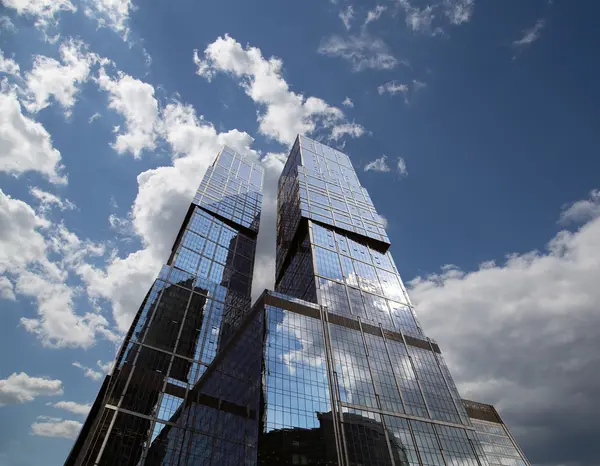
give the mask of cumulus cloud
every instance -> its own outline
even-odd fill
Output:
[[[347,30],[351,29],[351,24],[350,24],[352,20],[354,15],[354,11],[352,5],[348,5],[344,10],[340,11],[339,15],[338,15]]]
[[[14,292],[14,286],[7,276],[0,276],[0,299],[4,299],[13,301],[17,300]]]
[[[130,14],[135,8],[131,0],[84,0],[84,13],[89,17],[97,21],[99,27],[108,27],[126,39],[129,33],[129,28],[128,24]]]
[[[341,104],[349,108],[353,108],[354,106],[354,104],[352,100],[348,97],[347,96]]]
[[[3,51],[0,48],[0,73],[3,73],[16,76],[20,76],[20,68],[14,59],[9,58],[5,58]]]
[[[364,127],[353,122],[351,123],[344,123],[336,125],[332,128],[330,139],[336,141],[344,136],[348,135],[353,138],[357,138],[362,136],[365,132]]]
[[[292,144],[297,134],[312,133],[318,126],[322,128],[333,128],[337,124],[344,123],[344,114],[339,108],[329,105],[318,97],[305,97],[290,90],[288,84],[282,76],[283,61],[274,57],[268,59],[264,58],[260,49],[249,46],[245,48],[231,36],[225,35],[207,46],[202,59],[198,54],[198,50],[194,51],[194,61],[197,67],[197,73],[210,81],[218,72],[226,72],[237,78],[248,96],[256,103],[264,107],[264,111],[258,114],[259,132],[284,144]],[[357,131],[345,133],[357,138]]]
[[[82,241],[62,225],[54,226],[47,220],[39,215],[26,203],[6,195],[0,189],[0,274],[10,274],[15,284],[14,292],[31,298],[36,304],[38,316],[34,318],[22,317],[21,324],[25,329],[39,337],[43,344],[50,347],[89,347],[94,343],[97,333],[111,340],[116,338],[109,329],[109,323],[102,315],[94,313],[75,314],[73,301],[75,292],[66,282],[70,270],[74,270],[85,257],[102,254],[102,248],[89,242]],[[55,254],[61,259],[57,262],[49,259],[50,254]]]
[[[512,42],[514,47],[520,48],[531,44],[539,39],[541,34],[542,29],[544,28],[546,23],[544,19],[539,19],[532,27],[524,30],[522,37]]]
[[[392,54],[387,45],[383,40],[371,36],[364,31],[359,35],[352,35],[344,38],[338,35],[334,35],[321,42],[318,51],[321,54],[332,57],[339,57],[351,63],[353,71],[362,71],[366,69],[374,69],[387,70],[395,68],[399,62]]]
[[[364,172],[370,171],[384,173],[390,172],[393,170],[388,163],[388,157],[385,155],[383,155],[379,158],[377,158],[367,163],[364,168]],[[402,177],[406,177],[408,173],[405,161],[402,157],[398,157],[396,161],[396,168],[401,178]]]
[[[57,396],[63,394],[63,390],[62,381],[43,377],[33,377],[23,372],[11,374],[7,379],[0,379],[0,407],[11,404],[20,404],[33,401],[36,398],[42,396]]]
[[[121,154],[129,152],[136,158],[140,158],[141,154],[144,150],[153,150],[156,146],[157,132],[159,120],[159,107],[158,102],[154,95],[155,91],[153,86],[121,72],[114,78],[109,77],[102,67],[99,73],[98,81],[99,87],[109,93],[109,107],[121,114],[125,120],[125,132],[119,132],[113,146],[117,152]]]
[[[68,181],[66,176],[62,175],[61,153],[53,147],[50,135],[41,124],[24,115],[15,91],[3,88],[0,94],[0,171],[17,176],[29,171],[36,171],[45,176],[53,183],[64,184]]]
[[[384,155],[381,157],[373,160],[369,162],[365,165],[364,171],[387,172],[392,171],[387,162],[387,157],[388,156]]]
[[[477,271],[464,271],[452,265],[439,273],[416,278],[410,282],[412,298],[418,303],[418,313],[428,333],[439,341],[463,396],[496,405],[533,463],[538,464],[595,464],[599,454],[597,443],[588,441],[600,435],[597,421],[600,411],[597,399],[600,382],[597,369],[600,365],[597,344],[600,334],[600,318],[597,307],[600,295],[600,218],[594,216],[575,231],[560,231],[549,241],[545,250],[509,255],[505,262],[485,261]],[[550,452],[546,446],[560,443],[561,449]]]
[[[565,224],[572,223],[581,223],[600,217],[600,190],[596,189],[590,192],[590,198],[586,200],[579,200],[563,208],[560,217],[559,222]]]
[[[72,363],[72,366],[76,367],[82,370],[84,374],[84,376],[93,380],[96,381],[100,380],[103,376],[102,372],[89,367],[85,366],[79,362],[76,361]]]
[[[78,415],[85,416],[88,414],[91,408],[91,404],[83,404],[70,401],[60,401],[56,403],[50,403],[48,404],[56,408],[65,410]]]
[[[114,364],[114,360],[105,362],[98,360],[96,364],[97,369],[86,366],[81,363],[76,361],[72,363],[72,366],[76,367],[82,370],[85,377],[89,378],[95,381],[99,380],[105,375],[111,372]]]
[[[18,15],[34,18],[36,27],[41,30],[44,34],[48,31],[50,27],[55,27],[59,21],[57,17],[60,12],[75,12],[76,8],[70,0],[1,0],[1,3],[6,7],[14,9]],[[46,36],[47,41],[52,38]]]
[[[69,420],[63,420],[60,418],[55,418],[43,416],[39,416],[36,421],[36,422],[31,425],[31,434],[37,436],[52,437],[56,437],[70,439],[75,439],[82,427],[82,423],[77,421]]]
[[[49,106],[51,97],[63,107],[67,116],[69,116],[81,84],[87,81],[93,64],[100,60],[97,55],[87,52],[87,46],[80,41],[70,39],[61,44],[60,49],[61,63],[53,58],[39,55],[35,56],[32,70],[24,74],[27,87],[28,99],[25,100],[24,104],[28,111],[35,113]]]

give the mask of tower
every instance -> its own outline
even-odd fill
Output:
[[[436,342],[426,336],[419,322],[389,250],[390,244],[382,217],[377,212],[367,192],[361,185],[349,159],[345,154],[300,135],[293,146],[279,181],[277,228],[276,292],[266,291],[255,306],[255,312],[264,313],[265,329],[262,413],[260,419],[258,442],[258,464],[266,466],[300,464],[349,466],[362,465],[431,466],[443,465],[488,466],[477,429],[471,421]]]
[[[260,212],[262,169],[225,147],[205,176],[174,245],[173,252],[139,310],[117,360],[113,375],[106,380],[66,464],[82,465],[328,466],[525,466],[529,465],[493,407],[461,399],[437,343],[424,334],[389,250],[390,246],[384,223],[345,154],[303,136],[297,136],[278,183],[277,242],[275,291],[265,290],[252,307],[250,301],[251,277]],[[511,442],[512,450],[501,450]]]
[[[226,347],[239,324],[250,309],[252,275],[261,208],[263,171],[260,165],[225,146],[204,176],[177,236],[168,262],[162,269],[136,315],[118,356],[112,374],[105,381],[66,464],[81,465],[127,465],[150,464],[147,458],[159,458],[164,445],[157,440],[169,436],[169,442],[184,442],[194,431],[193,419],[183,418],[175,430],[173,419],[175,414],[197,404],[218,404],[219,400],[209,399],[194,391],[210,368],[221,348]],[[260,353],[257,357],[260,371]]]

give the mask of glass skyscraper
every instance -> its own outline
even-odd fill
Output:
[[[187,465],[488,466],[528,466],[523,454],[488,459],[489,452],[498,448],[485,429],[471,405],[461,399],[436,342],[425,336],[389,251],[390,243],[384,224],[345,154],[301,135],[295,141],[279,181],[275,291],[267,291],[250,307],[250,284],[260,206],[261,169],[224,148],[203,181],[167,264],[140,309],[120,354],[112,378],[106,382],[66,464]]]
[[[252,275],[262,202],[263,168],[225,146],[207,171],[190,207],[177,237],[170,257],[141,305],[118,356],[112,374],[105,382],[66,464],[83,465],[126,465],[153,464],[151,459],[159,457],[166,444],[181,442],[194,432],[193,422],[186,423],[175,433],[182,438],[174,440],[171,418],[191,404],[205,403],[214,405],[216,401],[194,390],[211,370],[216,355],[227,344],[250,309]],[[260,372],[260,351],[256,356]]]

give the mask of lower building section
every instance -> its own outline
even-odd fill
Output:
[[[439,348],[430,341],[395,333],[357,321],[328,314],[324,307],[274,292],[265,292],[254,308],[254,312],[264,313],[265,341],[262,391],[264,399],[259,427],[257,464],[267,466],[304,464],[309,465],[438,466],[488,466],[487,460],[456,390],[446,379]]]
[[[488,460],[490,466],[529,466],[530,464],[496,410],[494,406],[467,400],[462,400],[465,406],[477,435]]]
[[[88,444],[79,447],[86,454],[68,464],[152,466],[164,465],[261,466],[305,465],[324,466],[529,466],[493,407],[460,400],[436,343],[328,313],[326,307],[266,290],[252,308],[242,312],[243,317],[229,337],[198,371],[186,358],[176,364],[175,356],[141,345],[126,347],[114,374],[102,407],[93,418]]]

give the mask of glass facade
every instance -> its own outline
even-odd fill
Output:
[[[175,243],[172,254],[143,303],[127,337],[111,378],[107,380],[67,463],[79,465],[212,465],[279,466],[283,465],[346,466],[529,466],[523,456],[520,463],[507,443],[506,436],[461,399],[437,343],[425,336],[389,250],[390,244],[383,223],[345,154],[299,135],[279,180],[277,231],[276,291],[265,291],[252,307],[249,299],[260,211],[262,174],[260,167],[225,148],[205,175]]]
[[[489,464],[477,432],[468,415],[437,344],[425,335],[389,250],[390,244],[384,225],[367,192],[361,185],[347,155],[308,138],[298,136],[279,180],[276,271],[276,293],[270,293],[265,306],[264,421],[259,430],[259,465],[292,464],[463,466],[485,466]]]
[[[245,460],[228,462],[220,461],[219,447],[226,451],[237,449],[237,458],[245,458],[247,443],[244,436],[256,436],[256,432],[245,432],[242,423],[233,432],[233,424],[224,418],[216,424],[214,412],[224,405],[226,417],[234,417],[244,410],[242,419],[246,419],[246,408],[241,408],[233,402],[252,396],[247,371],[260,374],[261,348],[258,340],[253,353],[248,338],[232,337],[243,327],[248,333],[252,277],[261,207],[263,168],[225,146],[208,170],[189,209],[174,245],[171,256],[144,300],[126,337],[113,371],[94,406],[98,406],[90,416],[66,464],[87,465],[202,464],[199,459],[208,454],[213,464],[243,464]],[[219,433],[230,445],[220,446],[216,439]],[[190,457],[192,462],[178,463],[184,457]],[[223,359],[221,352],[236,356]],[[252,335],[261,331],[255,327]]]
[[[508,429],[493,406],[467,400],[462,400],[470,417],[478,438],[481,444],[487,458],[490,466],[529,466],[530,464]]]

